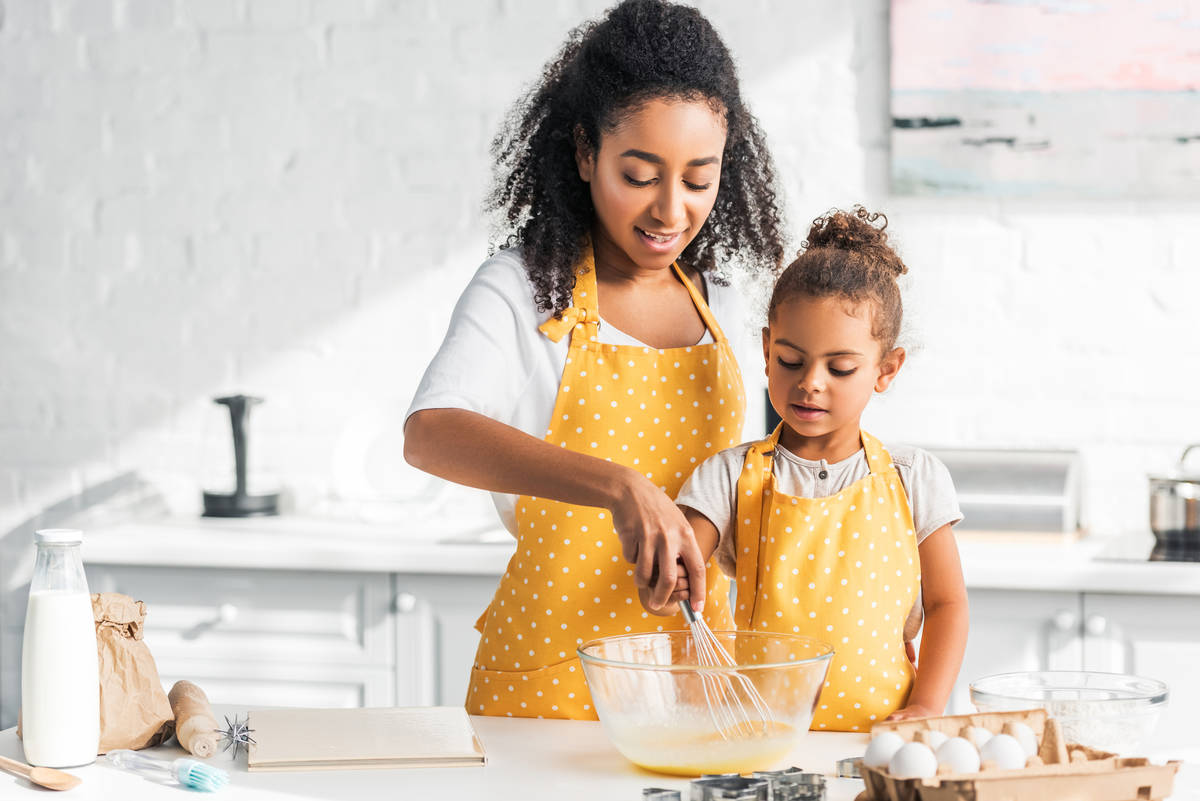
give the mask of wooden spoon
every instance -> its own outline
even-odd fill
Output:
[[[53,790],[59,791],[72,789],[81,783],[81,779],[64,771],[51,768],[39,767],[33,767],[21,762],[0,756],[0,769],[25,778],[34,784]]]

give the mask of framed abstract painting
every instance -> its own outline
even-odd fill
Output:
[[[891,0],[892,191],[896,195],[1200,199],[1200,3],[1193,0]]]

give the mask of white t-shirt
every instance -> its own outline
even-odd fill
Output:
[[[454,408],[477,412],[512,426],[539,439],[544,438],[551,418],[569,347],[569,334],[556,343],[537,329],[552,313],[538,311],[520,252],[512,249],[497,252],[480,266],[455,305],[443,343],[426,370],[406,416],[423,409]],[[745,326],[742,302],[735,288],[707,281],[707,303],[739,358],[753,345]],[[602,315],[597,336],[602,343],[645,347],[641,342],[605,322]],[[510,532],[515,532],[515,495],[491,493],[501,520]],[[707,331],[695,345],[713,342],[711,333]],[[463,444],[463,458],[470,458],[469,442]]]
[[[748,442],[719,452],[702,463],[685,482],[676,500],[677,504],[695,509],[711,521],[720,534],[714,558],[723,572],[732,577],[736,575],[736,525],[737,481],[743,469],[746,454],[753,443]],[[919,448],[901,445],[887,448],[897,469],[909,501],[918,545],[928,536],[943,526],[957,524],[962,518],[951,476],[944,464],[933,455]],[[773,478],[780,492],[791,496],[810,498],[832,496],[870,473],[865,453],[861,448],[851,456],[836,463],[804,459],[777,445],[772,465]],[[919,631],[923,617],[921,598],[919,594],[905,625],[905,640],[912,640]]]

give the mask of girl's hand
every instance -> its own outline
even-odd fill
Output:
[[[913,704],[902,708],[889,715],[885,720],[896,721],[937,716],[941,713],[919,704]]]
[[[671,600],[682,571],[690,586],[688,591],[697,612],[701,611],[706,593],[705,562],[690,525],[682,512],[665,493],[636,471],[630,470],[629,485],[612,508],[614,527],[621,543],[624,558],[635,565],[635,584],[639,589],[639,598],[649,611],[660,613]]]

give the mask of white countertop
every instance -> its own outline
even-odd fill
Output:
[[[1200,562],[1154,562],[1112,557],[1148,553],[1152,536],[1146,534],[1115,540],[1085,538],[1067,544],[1030,544],[978,541],[968,537],[959,537],[959,546],[966,583],[969,588],[1177,595],[1200,595]]]
[[[488,758],[486,767],[447,769],[411,769],[246,773],[244,753],[235,763],[222,753],[209,762],[231,771],[231,783],[213,798],[271,801],[327,799],[426,799],[517,801],[638,801],[647,786],[685,790],[690,780],[645,772],[628,763],[609,743],[597,722],[472,717]],[[797,748],[779,767],[797,765],[811,771],[828,774],[828,801],[851,801],[864,787],[860,780],[832,778],[836,760],[861,754],[867,739],[863,734],[809,733]],[[84,781],[66,797],[72,801],[143,801],[184,798],[177,787],[160,785],[112,768],[102,759],[92,765],[70,771]],[[47,798],[24,780],[0,772],[0,799]],[[0,755],[21,759],[23,754],[13,728],[0,732]],[[187,755],[173,744],[149,750],[148,755],[169,759]],[[232,709],[216,707],[218,718]]]
[[[489,758],[486,767],[447,769],[408,769],[247,773],[244,753],[236,762],[221,753],[209,763],[231,771],[231,784],[219,792],[219,798],[276,801],[326,799],[487,799],[491,801],[559,801],[568,797],[575,801],[637,801],[646,786],[685,790],[690,780],[643,772],[624,759],[609,743],[597,722],[471,717]],[[836,760],[862,754],[868,738],[860,734],[811,732],[778,767],[796,766],[827,775],[827,801],[851,801],[863,788],[862,781],[833,777]],[[89,766],[70,770],[84,781],[66,797],[75,801],[145,801],[183,798],[178,787],[161,785],[110,767],[103,759]],[[1188,760],[1177,776],[1173,801],[1200,799],[1200,748],[1165,755]],[[24,780],[0,772],[0,799],[46,798]],[[0,732],[0,755],[22,760],[23,753],[13,728]],[[187,754],[173,744],[146,751],[150,755],[170,760]],[[219,706],[214,709],[218,718],[241,710]]]
[[[390,526],[349,521],[287,516],[271,518],[227,519],[194,518],[136,522],[89,530],[85,534],[84,563],[237,568],[492,575],[502,574],[515,545],[504,529],[488,528],[458,533],[429,524]],[[962,534],[959,543],[965,577],[969,588],[1163,594],[1200,594],[1200,563],[1118,561],[1101,557],[1114,551],[1114,540],[1084,538],[1070,543],[991,542]],[[1134,538],[1128,538],[1129,552],[1137,552],[1141,544]]]
[[[509,533],[499,527],[462,532],[419,526],[386,525],[316,518],[282,516],[238,519],[205,518],[138,521],[85,531],[83,551],[84,563],[130,565],[340,571],[501,575],[516,544]]]

